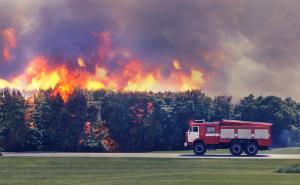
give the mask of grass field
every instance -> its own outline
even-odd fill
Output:
[[[300,154],[300,147],[289,147],[287,148],[276,148],[270,151],[265,151],[265,153],[269,153],[280,154]]]
[[[280,174],[273,171],[278,167],[296,164],[300,164],[300,160],[261,160],[251,159],[245,160],[233,159],[176,159],[124,158],[50,158],[2,157],[0,160],[0,184],[14,185],[15,184],[35,185],[40,184],[50,185],[61,184],[85,184],[118,185],[126,184],[127,185],[140,185],[144,184],[149,185],[187,185],[192,184],[215,185],[264,185],[268,184],[273,185],[281,184],[290,185],[300,185],[300,174]]]

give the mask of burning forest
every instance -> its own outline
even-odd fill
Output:
[[[16,138],[7,148],[12,151],[21,145],[30,148],[56,150],[79,150],[83,147],[111,151],[129,151],[167,149],[180,149],[182,142],[182,136],[190,119],[199,119],[216,120],[226,118],[261,120],[277,123],[274,139],[279,138],[282,130],[291,131],[296,139],[299,134],[299,104],[291,98],[281,99],[289,96],[299,101],[300,88],[295,85],[299,80],[299,29],[297,23],[300,17],[298,9],[299,2],[288,0],[289,3],[267,0],[264,4],[257,1],[234,0],[227,2],[208,0],[195,1],[191,0],[153,0],[149,1],[127,0],[75,0],[53,1],[25,0],[16,1],[0,0],[0,96],[0,133],[6,133],[5,138],[16,137],[9,131],[16,130],[24,135],[25,144]],[[260,114],[271,101],[276,105],[267,118]],[[283,126],[278,120],[285,122],[279,115],[287,115],[291,116],[287,124]],[[11,113],[18,115],[10,128],[11,119],[15,118]],[[250,106],[258,109],[248,110]],[[287,140],[288,145],[295,145]],[[141,144],[147,143],[148,147]]]
[[[178,59],[173,60],[168,67],[170,71],[168,75],[164,76],[162,70],[163,66],[158,65],[154,67],[145,65],[142,61],[131,56],[130,52],[125,50],[112,50],[111,35],[108,31],[97,34],[93,34],[93,38],[99,42],[99,47],[90,55],[79,55],[66,61],[63,60],[59,62],[55,59],[48,58],[45,56],[36,56],[27,64],[22,72],[11,78],[12,80],[0,79],[0,88],[7,88],[18,89],[24,91],[33,92],[39,90],[53,89],[54,96],[59,93],[63,98],[65,102],[69,95],[77,88],[92,90],[106,89],[116,91],[183,91],[201,88],[204,83],[203,74],[200,69],[188,66],[183,69],[182,65]],[[11,57],[10,48],[16,48],[15,30],[11,28],[3,31],[2,36],[5,42],[2,57],[8,63]]]

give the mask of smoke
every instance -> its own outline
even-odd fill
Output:
[[[179,61],[181,70],[188,74],[191,68],[201,70],[204,75],[204,82],[201,88],[210,95],[228,94],[238,98],[251,93],[258,95],[271,94],[281,96],[290,96],[300,100],[300,88],[296,85],[300,78],[298,71],[300,68],[299,59],[300,34],[299,13],[300,2],[296,0],[281,1],[277,0],[252,1],[240,0],[219,1],[215,0],[143,0],[89,0],[85,1],[77,0],[51,1],[25,0],[16,1],[0,0],[0,32],[11,28],[16,30],[16,47],[11,50],[9,63],[0,53],[0,79],[10,79],[21,73],[33,58],[37,56],[46,56],[49,66],[64,64],[70,69],[82,68],[77,62],[79,55],[83,60],[87,71],[95,72],[95,65],[104,65],[108,73],[117,74],[119,70],[124,68],[130,61],[135,60],[142,62],[142,67],[149,69],[159,68],[166,79],[172,74],[174,60]],[[1,37],[0,42],[1,52],[5,47],[5,41]]]
[[[288,147],[295,146],[299,146],[300,144],[300,134],[299,129],[296,129],[295,131],[295,128],[291,130],[282,130],[278,138],[273,138],[277,141],[277,145],[280,147],[285,146],[283,147],[290,146]]]

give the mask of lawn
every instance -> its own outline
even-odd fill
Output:
[[[144,184],[149,185],[187,185],[192,184],[215,185],[264,185],[268,184],[273,185],[281,184],[290,185],[300,185],[300,174],[281,174],[273,172],[277,167],[291,165],[300,163],[300,160],[262,160],[250,159],[246,160],[234,159],[169,159],[131,158],[66,158],[60,157],[54,158],[6,157],[0,159],[0,184],[12,185],[17,184],[40,185],[71,184],[75,185],[78,184],[125,185],[140,185]]]
[[[281,154],[300,154],[300,147],[288,147],[286,148],[276,148],[271,150],[273,151],[266,151],[266,153]]]

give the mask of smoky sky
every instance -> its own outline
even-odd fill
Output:
[[[256,95],[266,95],[270,94],[284,97],[289,96],[300,100],[300,88],[298,84],[300,80],[300,64],[299,60],[300,36],[300,1],[294,0],[250,0],[229,0],[225,1],[217,0],[84,0],[63,0],[51,1],[25,0],[0,0],[0,31],[10,27],[16,29],[17,46],[12,52],[12,60],[6,63],[0,56],[0,78],[8,79],[21,72],[33,56],[40,55],[47,56],[52,66],[64,62],[69,62],[69,66],[72,67],[72,62],[79,54],[92,61],[99,46],[99,41],[95,34],[102,32],[110,32],[113,49],[125,49],[131,52],[131,58],[139,59],[145,65],[153,67],[160,66],[167,75],[173,59],[179,59],[182,63],[183,68],[198,68],[204,71],[205,84],[202,90],[210,95],[231,95],[238,98],[252,93]],[[108,62],[112,71],[118,67],[117,57]],[[0,49],[4,47],[3,40],[0,40]],[[93,70],[92,66],[87,70]]]

